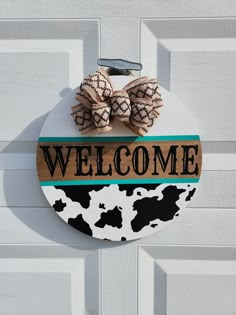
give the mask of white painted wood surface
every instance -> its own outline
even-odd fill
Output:
[[[7,0],[0,3],[0,242],[0,315],[45,314],[68,315],[72,314],[135,315],[236,314],[236,304],[234,296],[236,288],[235,276],[236,214],[236,124],[235,96],[236,76],[236,4],[234,0],[187,1],[139,0],[134,2],[127,0],[116,1],[30,0]],[[83,76],[96,69],[97,56],[123,58],[142,62],[145,74],[157,76],[161,84],[188,106],[197,119],[203,142],[203,171],[199,189],[185,213],[159,233],[138,241],[126,243],[114,243],[96,240],[78,232],[63,222],[49,206],[38,184],[35,167],[35,155],[36,141],[47,114],[60,99],[80,82]]]

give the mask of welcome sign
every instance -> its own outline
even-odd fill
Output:
[[[93,131],[85,135],[80,134],[71,117],[71,107],[74,103],[75,95],[74,91],[69,94],[58,103],[48,116],[44,124],[38,141],[37,152],[37,167],[40,185],[51,206],[62,219],[71,226],[79,231],[96,238],[117,241],[125,241],[143,237],[157,231],[177,219],[193,196],[197,188],[201,172],[202,154],[200,139],[190,115],[185,106],[163,88],[161,93],[166,103],[160,117],[143,137],[137,135],[122,123],[116,120],[112,121],[112,130],[105,134],[100,135]],[[112,77],[115,88],[122,88],[133,78],[121,76]]]

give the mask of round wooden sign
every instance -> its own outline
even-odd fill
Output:
[[[117,241],[128,241],[146,236],[159,230],[174,219],[185,207],[195,193],[199,179],[201,170],[202,155],[200,139],[192,119],[185,106],[166,90],[161,88],[162,96],[165,105],[161,110],[161,115],[147,133],[142,137],[135,134],[118,120],[113,122],[112,130],[103,134],[92,131],[85,135],[80,134],[73,121],[71,114],[71,106],[76,104],[74,91],[65,96],[50,113],[42,129],[38,143],[37,152],[37,167],[40,184],[45,195],[50,204],[63,220],[80,231],[96,238]],[[124,76],[111,76],[115,89],[120,89],[135,78]]]

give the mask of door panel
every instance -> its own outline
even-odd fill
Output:
[[[98,314],[99,310],[99,272],[98,268],[99,264],[99,257],[94,247],[86,247],[86,249],[79,247],[52,246],[50,247],[40,245],[35,247],[29,246],[1,246],[1,258],[0,265],[1,271],[0,275],[1,309],[2,314],[68,314]]]
[[[185,104],[187,104],[193,115],[197,119],[201,137],[203,141],[236,141],[235,124],[236,113],[235,106],[236,62],[236,21],[232,19],[191,19],[177,19],[143,20],[141,24],[141,58],[145,71],[151,76],[158,77],[161,84],[175,95]]]
[[[1,102],[5,105],[0,107],[0,129],[1,141],[28,141],[37,140],[47,113],[71,88],[75,88],[78,84],[78,79],[93,71],[96,66],[96,61],[99,55],[99,21],[95,20],[75,20],[53,21],[41,20],[43,21],[26,21],[4,21],[0,22],[0,70]],[[17,116],[17,120],[13,118]]]
[[[139,246],[139,268],[138,272],[139,278],[139,314],[174,314],[178,315],[193,314],[233,314],[236,306],[234,295],[236,288],[236,253],[235,248],[229,248],[215,247],[211,248],[205,247],[169,247],[147,246]]]

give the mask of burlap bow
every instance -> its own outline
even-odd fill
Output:
[[[72,116],[81,134],[85,134],[96,127],[99,133],[110,131],[112,128],[111,124],[114,117],[116,117],[137,134],[143,136],[153,124],[155,119],[159,116],[158,108],[164,105],[162,100],[158,84],[156,79],[150,79],[145,76],[134,80],[129,83],[121,90],[114,90],[113,85],[107,72],[101,68],[93,74],[84,79],[80,86],[79,91],[76,96],[76,100],[78,100],[79,104],[72,107]]]

